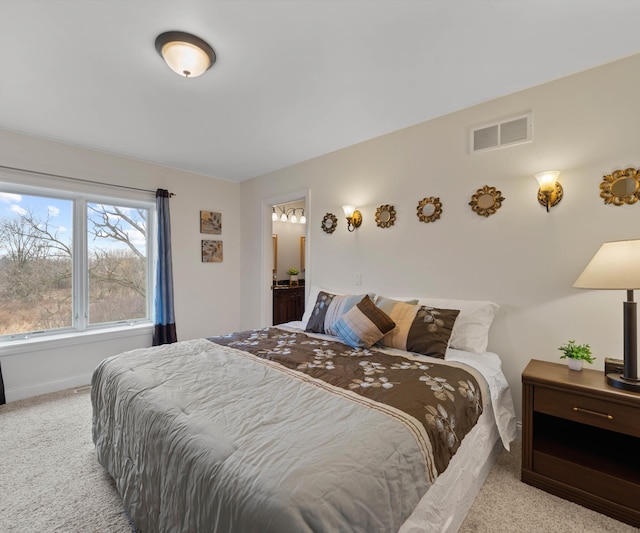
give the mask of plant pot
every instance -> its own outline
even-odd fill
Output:
[[[290,275],[290,285],[292,286],[296,286],[299,284],[299,280],[298,275]]]
[[[570,370],[579,371],[581,371],[583,366],[583,361],[578,359],[573,359],[569,358],[568,361],[568,366]]]

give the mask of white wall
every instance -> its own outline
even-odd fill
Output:
[[[602,176],[620,168],[640,167],[640,100],[636,91],[640,83],[640,56],[635,56],[417,125],[242,183],[243,219],[242,246],[243,262],[242,329],[264,325],[259,302],[263,303],[261,242],[268,212],[261,208],[262,199],[307,187],[311,192],[308,212],[310,257],[306,284],[354,291],[366,288],[390,295],[425,296],[493,300],[502,306],[491,332],[489,349],[501,354],[519,412],[520,405],[520,375],[530,358],[558,361],[558,346],[568,340],[590,343],[598,359],[593,368],[602,369],[605,356],[622,357],[622,291],[584,291],[571,286],[603,241],[640,237],[640,204],[618,207],[604,204],[598,193]],[[468,128],[530,110],[533,114],[534,140],[530,143],[472,155],[468,153]],[[565,199],[547,214],[536,198],[535,172],[558,169]],[[500,211],[488,218],[477,216],[468,205],[472,195],[484,185],[496,186],[506,199]],[[420,223],[415,215],[418,201],[427,196],[439,196],[443,204],[443,217],[435,223]],[[377,228],[374,221],[376,207],[387,203],[395,205],[398,222],[390,229]],[[356,204],[363,213],[363,225],[353,233],[348,233],[340,205]],[[330,236],[321,231],[320,222],[327,211],[339,218],[337,230]],[[362,287],[353,287],[355,272],[362,273]]]
[[[238,330],[240,322],[240,188],[238,184],[63,144],[0,130],[0,165],[152,190],[164,187],[177,195],[171,199],[172,242],[177,333],[180,340],[209,336]],[[0,357],[8,401],[89,383],[92,371],[103,358],[126,350],[151,345],[151,333],[149,329],[109,340],[94,336],[79,344],[67,344],[51,349],[47,347],[22,348],[18,353],[7,347],[0,347]],[[199,210],[222,212],[222,232],[221,236],[201,235],[199,231]],[[201,238],[218,238],[223,241],[224,258],[222,263],[201,263]],[[66,186],[73,187],[73,182],[67,182]]]

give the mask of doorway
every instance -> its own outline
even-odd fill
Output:
[[[310,276],[309,259],[309,208],[309,190],[263,200],[264,215],[263,224],[263,278],[264,282],[262,322],[264,326],[301,319],[307,294]],[[276,312],[276,298],[280,302],[285,301],[287,305]]]

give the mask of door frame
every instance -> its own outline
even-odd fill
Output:
[[[305,229],[305,302],[307,302],[309,290],[309,283],[311,270],[310,251],[310,235],[309,226],[311,218],[310,207],[311,190],[307,188],[286,194],[262,199],[262,255],[263,261],[261,277],[262,281],[261,299],[262,303],[261,318],[261,327],[267,327],[272,325],[273,321],[272,283],[273,279],[273,248],[272,206],[290,202],[304,200],[304,208],[307,221]]]

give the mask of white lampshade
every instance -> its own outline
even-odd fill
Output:
[[[546,171],[541,173],[536,174],[535,177],[538,182],[540,189],[545,190],[549,189],[554,190],[556,182],[561,171]]]
[[[157,50],[171,69],[179,75],[190,78],[199,76],[211,67],[216,60],[216,55],[210,45],[201,39],[193,35],[187,33],[173,31],[175,32],[165,32],[157,37],[155,45]]]
[[[577,288],[594,289],[610,289],[633,290],[640,289],[640,240],[624,240],[604,243],[588,264],[573,286]]]
[[[272,207],[272,221],[278,221],[278,216],[276,212],[275,207]]]
[[[290,222],[293,223],[297,223],[298,221],[297,217],[294,211],[290,218]]]
[[[287,222],[288,220],[288,218],[285,212],[283,211],[280,217],[280,221],[283,222]]]
[[[300,218],[299,223],[302,224],[306,224],[306,217],[303,209],[303,212]]]
[[[345,216],[345,217],[349,218],[352,217],[355,210],[355,206],[351,205],[345,205],[343,206],[342,206]]]

